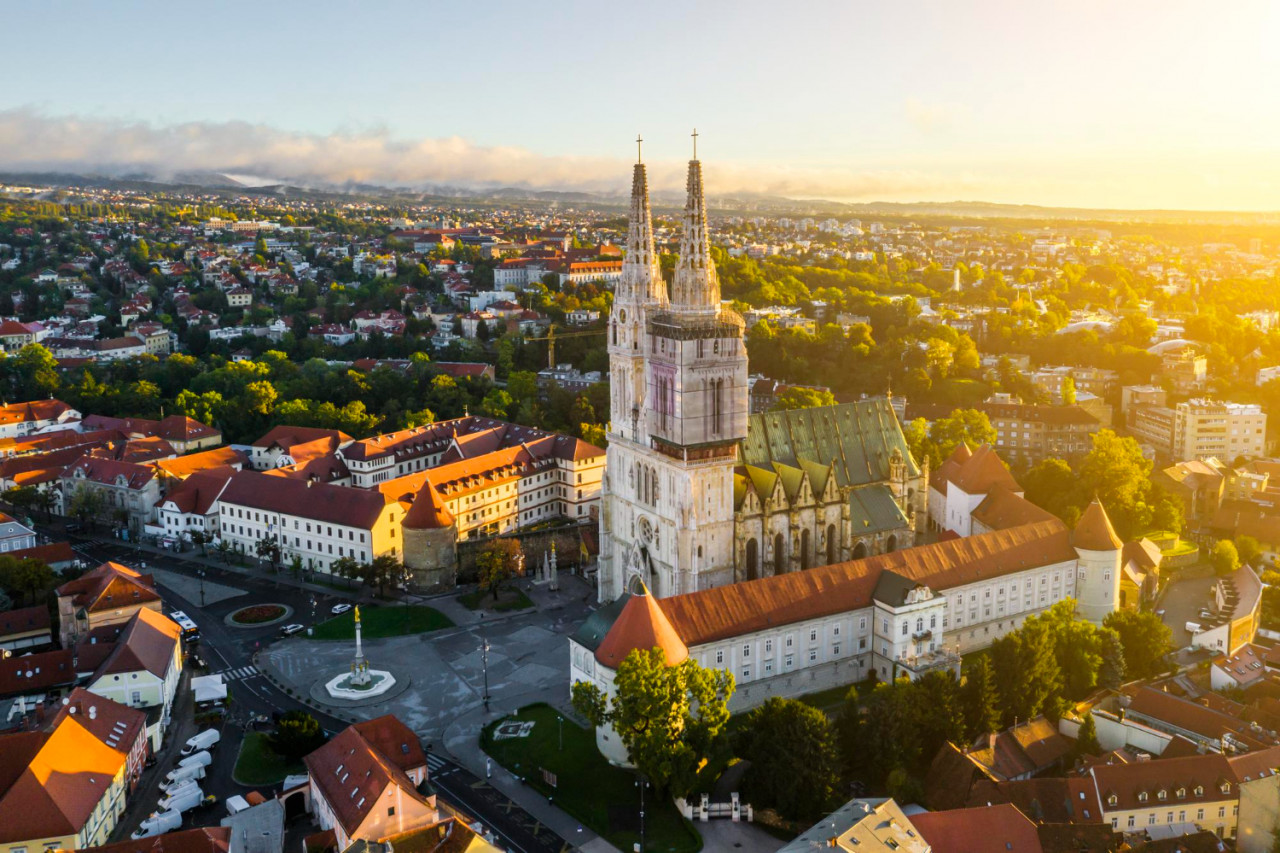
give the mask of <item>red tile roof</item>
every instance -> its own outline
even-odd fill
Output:
[[[1095,551],[1109,551],[1121,549],[1124,545],[1116,533],[1102,504],[1095,498],[1088,506],[1078,521],[1073,534],[1073,544],[1078,548]]]
[[[352,488],[270,475],[254,471],[241,471],[234,474],[220,498],[221,503],[284,514],[305,516],[316,520],[358,528],[371,529],[386,505],[386,499],[380,491]]]
[[[385,753],[354,724],[304,758],[314,788],[331,807],[338,822],[349,836],[356,832],[388,788],[393,786],[399,788],[403,797],[415,800],[429,807],[430,801],[417,791],[416,787],[394,759]],[[375,732],[375,737],[382,741],[382,736]]]
[[[175,660],[180,646],[181,628],[165,615],[144,607],[137,611],[129,621],[109,657],[95,673],[95,680],[106,674],[117,674],[144,670],[162,679]]]
[[[647,651],[657,648],[663,649],[667,665],[673,666],[683,662],[689,655],[688,648],[652,595],[646,592],[631,595],[595,652],[596,661],[614,670],[635,649]]]
[[[124,605],[160,601],[160,596],[156,592],[150,575],[143,575],[125,566],[110,561],[57,588],[59,598],[72,596],[72,604],[91,612],[118,608]]]
[[[95,847],[81,848],[80,853],[226,853],[230,850],[231,826],[218,827],[198,827],[135,840],[128,840]]]
[[[161,507],[171,502],[178,511],[188,514],[204,515],[208,513],[236,472],[231,466],[204,470],[192,474],[172,488],[167,496],[156,502]]]
[[[973,452],[972,457],[959,465],[951,481],[968,495],[987,494],[995,487],[1002,486],[1012,492],[1021,492],[1022,488],[1016,481],[1003,462],[989,445],[983,445]]]
[[[67,716],[53,731],[0,736],[0,766],[21,771],[8,778],[0,770],[0,782],[10,782],[0,789],[0,844],[77,834],[89,820],[94,810],[109,790],[114,778],[125,766],[127,755],[109,747],[95,737],[74,716]]]
[[[1013,805],[1003,804],[983,807],[917,814],[908,818],[935,853],[1041,853],[1041,844],[1034,824]]]
[[[1091,769],[1104,808],[1108,811],[1130,810],[1182,803],[1198,803],[1234,798],[1236,778],[1226,757],[1217,753],[1121,764],[1097,765]],[[1225,794],[1219,789],[1225,784],[1230,789]],[[1159,798],[1160,790],[1165,792],[1165,800]],[[1200,795],[1195,794],[1197,787],[1202,789]],[[1178,790],[1183,790],[1183,796],[1178,796]]]
[[[16,403],[0,406],[0,424],[6,424],[56,419],[65,413],[72,411],[72,407],[61,401],[53,399]]]
[[[34,631],[47,630],[51,629],[51,619],[48,607],[41,605],[31,607],[11,610],[0,613],[0,637]]]
[[[1042,566],[1076,560],[1066,526],[1056,519],[989,533],[946,540],[862,559],[708,589],[662,599],[658,602],[685,643],[689,646],[869,606],[881,572],[891,571],[936,590],[940,590]]]
[[[93,693],[81,687],[76,687],[58,706],[57,714],[43,728],[47,731],[52,731],[71,715],[91,734],[106,746],[128,754],[139,737],[146,737],[147,716],[144,711],[127,706]]]
[[[20,559],[35,559],[55,567],[61,564],[67,564],[75,562],[78,558],[69,542],[56,542],[10,552],[10,556]]]

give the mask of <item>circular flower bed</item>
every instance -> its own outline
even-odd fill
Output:
[[[288,611],[283,605],[275,604],[262,604],[243,608],[231,614],[231,621],[237,624],[252,625],[275,621],[284,617]]]

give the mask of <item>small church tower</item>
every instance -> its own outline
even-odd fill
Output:
[[[1078,569],[1075,589],[1078,613],[1086,619],[1097,624],[1118,607],[1120,583],[1122,543],[1116,533],[1102,504],[1095,498],[1084,511],[1072,534],[1072,544],[1078,555]]]

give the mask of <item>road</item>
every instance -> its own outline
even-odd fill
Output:
[[[328,732],[338,732],[348,724],[302,704],[279,690],[255,669],[253,654],[277,639],[281,623],[259,628],[233,628],[223,621],[230,613],[249,604],[281,603],[295,611],[285,622],[313,625],[330,617],[330,608],[336,603],[356,600],[335,589],[332,594],[317,594],[275,580],[270,576],[247,576],[183,559],[179,556],[138,549],[125,543],[73,538],[73,548],[93,565],[110,559],[147,572],[155,572],[167,610],[182,610],[198,624],[202,637],[193,651],[204,660],[208,673],[222,673],[234,700],[232,720],[224,726],[222,739],[202,787],[221,799],[250,790],[231,779],[244,730],[242,723],[248,716],[302,710],[314,715]],[[491,786],[453,762],[432,753],[429,778],[455,807],[496,833],[510,850],[526,853],[561,853],[573,847]],[[204,607],[200,603],[198,570],[203,569],[206,591],[216,585],[243,589],[246,594],[215,601],[207,594]],[[130,810],[129,825],[117,827],[116,838],[124,838],[155,805],[149,802],[144,809]],[[224,812],[219,808],[197,816],[197,822],[215,825]]]

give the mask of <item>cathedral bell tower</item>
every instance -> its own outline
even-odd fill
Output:
[[[747,358],[742,317],[721,305],[719,282],[711,256],[701,164],[696,157],[696,131],[694,157],[689,163],[680,253],[671,299],[668,303],[652,246],[652,231],[643,166],[636,166],[626,259],[611,318],[610,353],[612,422],[603,503],[599,599],[610,602],[625,590],[648,588],[656,596],[665,597],[728,583],[733,579],[733,476],[739,442],[746,436],[748,409]]]

